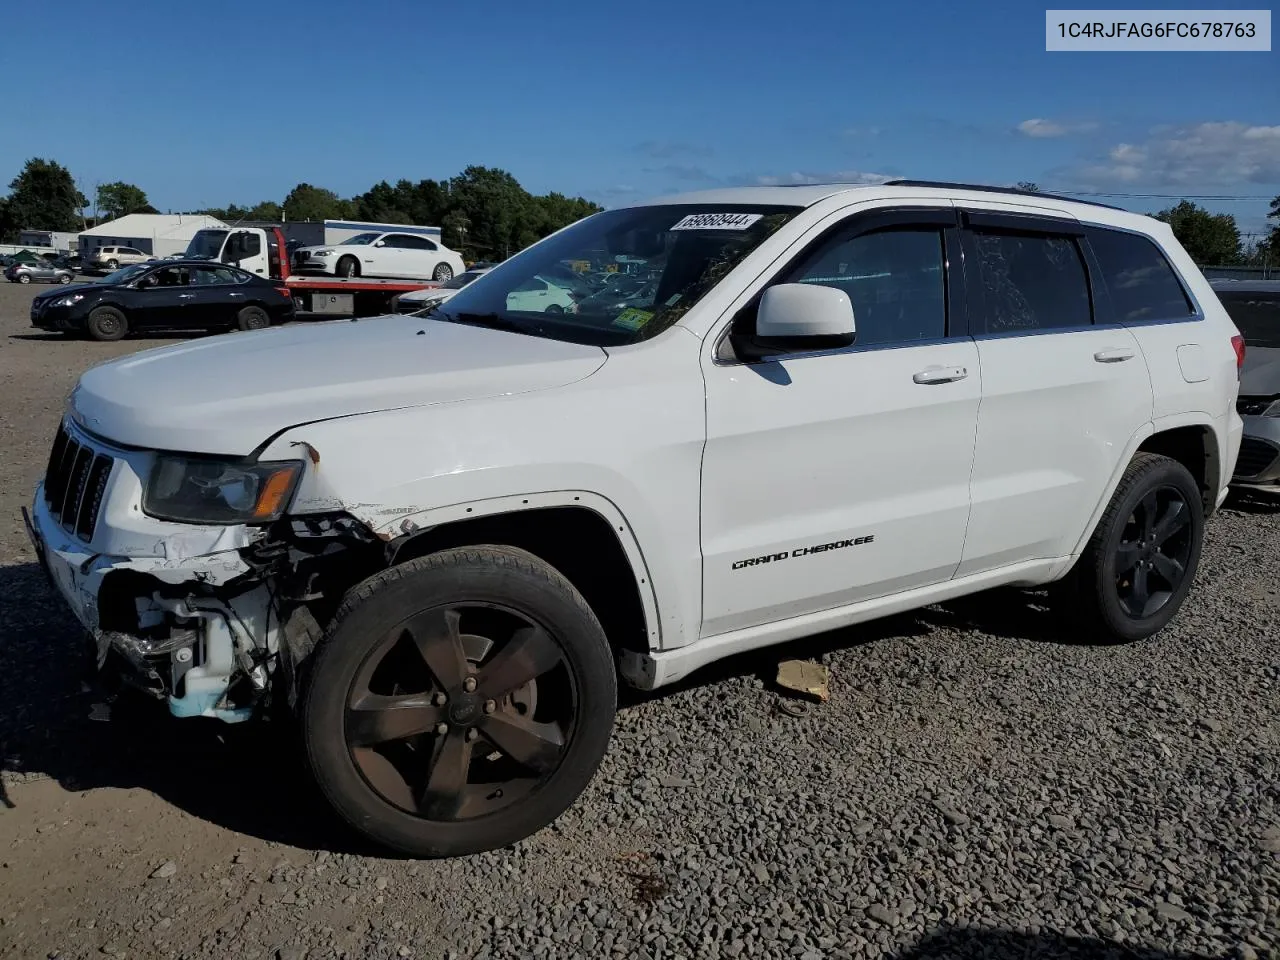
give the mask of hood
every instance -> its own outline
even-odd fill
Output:
[[[77,293],[84,294],[93,293],[108,289],[113,289],[114,285],[87,283],[64,284],[42,292],[35,296],[33,300],[50,300]]]
[[[1280,395],[1280,348],[1247,346],[1245,361],[1241,371],[1239,396],[1269,396]]]
[[[171,451],[244,456],[279,431],[298,424],[384,410],[523,393],[565,385],[589,376],[602,366],[607,356],[601,348],[410,316],[308,323],[248,333],[234,333],[146,351],[92,368],[83,375],[71,398],[72,414],[86,429],[118,444]]]

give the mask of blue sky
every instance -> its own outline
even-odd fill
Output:
[[[95,181],[123,180],[141,185],[161,210],[281,199],[300,180],[355,194],[381,179],[447,178],[472,163],[504,167],[531,190],[584,195],[610,205],[645,195],[721,184],[894,176],[1006,183],[1029,178],[1047,189],[1271,197],[1280,194],[1280,53],[1046,53],[1043,6],[1023,2],[863,4],[813,0],[695,0],[600,4],[501,0],[452,8],[423,0],[321,0],[194,5],[143,2],[120,8],[63,0],[50,15],[4,17],[0,54],[9,91],[40,89],[42,96],[6,96],[0,111],[0,185],[30,156],[49,156],[69,166],[88,193]],[[1262,229],[1265,201],[1204,204],[1236,214],[1245,230]],[[1117,199],[1133,209],[1158,210],[1161,199]]]

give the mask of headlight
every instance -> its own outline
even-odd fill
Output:
[[[325,250],[315,251],[312,255],[319,257],[325,257],[333,255],[334,251],[325,249]]]
[[[52,306],[59,307],[70,307],[84,299],[84,295],[80,294],[75,294],[58,298]]]
[[[156,459],[143,498],[143,511],[153,517],[181,522],[221,524],[269,522],[279,517],[287,506],[302,470],[302,461],[283,461],[260,463],[244,463],[161,454]]]

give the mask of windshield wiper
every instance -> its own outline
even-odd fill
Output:
[[[515,321],[495,312],[466,312],[450,313],[435,307],[426,316],[436,317],[451,322],[480,326],[520,333],[530,333],[531,329],[529,325]]]

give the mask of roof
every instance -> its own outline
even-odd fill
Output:
[[[1243,294],[1266,293],[1280,294],[1280,280],[1241,279],[1229,278],[1211,278],[1210,283],[1216,291],[1224,293],[1239,293]]]
[[[859,199],[874,200],[897,199],[928,199],[1002,205],[1005,209],[1038,208],[1037,212],[1070,216],[1086,222],[1116,225],[1148,220],[1148,229],[1160,230],[1159,222],[1147,216],[1107,205],[1061,196],[1000,187],[943,182],[901,180],[875,184],[833,183],[733,187],[669,195],[642,201],[638,205],[683,204],[732,204],[807,207],[836,196],[859,194]]]
[[[191,232],[204,228],[227,228],[226,224],[214,217],[200,214],[129,214],[81,232],[80,236],[135,237],[161,237],[176,233]]]

